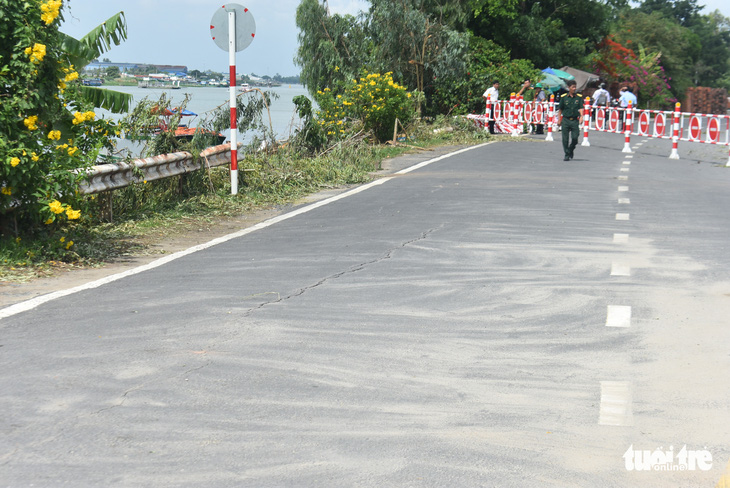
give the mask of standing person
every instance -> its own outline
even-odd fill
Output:
[[[609,106],[611,99],[610,93],[605,89],[605,83],[601,83],[598,90],[593,94],[592,115],[593,120],[595,120],[595,115],[599,107],[605,108]]]
[[[546,95],[540,83],[535,84],[535,95],[534,102],[536,107],[543,104],[546,100]],[[540,123],[535,123],[535,134],[544,134],[544,124]],[[546,110],[543,112],[545,113],[548,111]]]
[[[558,119],[561,120],[562,136],[562,140],[564,152],[564,161],[570,161],[574,156],[574,150],[577,145],[580,131],[579,129],[583,119],[584,113],[583,106],[584,104],[582,95],[576,93],[577,87],[575,80],[568,80],[566,83],[568,87],[568,93],[562,95],[559,102],[558,109]]]
[[[633,93],[633,88],[629,86],[621,87],[621,92],[619,100],[620,107],[624,109],[621,120],[621,129],[623,132],[625,125],[625,121],[627,113],[625,109],[627,109],[630,101],[632,109],[636,108],[637,101],[637,97]]]
[[[486,112],[489,118],[488,125],[490,134],[494,134],[495,116],[495,103],[498,103],[499,91],[499,81],[493,81],[492,87],[487,89],[484,93],[483,96],[487,104],[487,108]]]

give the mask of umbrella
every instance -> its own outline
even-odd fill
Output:
[[[576,78],[571,74],[561,70],[548,67],[548,68],[542,70],[542,72],[548,74],[556,76],[561,79],[566,80],[572,80]]]
[[[567,86],[563,80],[557,76],[549,73],[544,73],[543,78],[540,83],[544,89],[549,90],[553,92],[557,91],[561,88],[567,89]]]

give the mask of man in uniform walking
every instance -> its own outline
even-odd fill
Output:
[[[564,152],[564,161],[570,161],[574,156],[574,150],[578,142],[580,127],[582,123],[584,114],[584,103],[582,95],[576,93],[577,87],[575,80],[570,80],[566,82],[568,89],[568,93],[563,94],[560,99],[558,107],[558,119],[561,120],[562,136],[562,140]]]

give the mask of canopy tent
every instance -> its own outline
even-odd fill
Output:
[[[561,70],[572,75],[576,81],[577,87],[577,91],[581,92],[584,91],[588,84],[598,81],[600,79],[598,75],[566,66]]]
[[[565,89],[568,87],[562,79],[555,75],[543,72],[543,79],[539,83],[544,89],[553,92],[555,92],[562,88]]]
[[[568,80],[573,80],[574,76],[571,74],[567,72],[549,67],[547,68],[542,70],[543,73],[555,76],[559,78],[567,81]]]

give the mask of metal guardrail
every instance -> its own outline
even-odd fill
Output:
[[[213,167],[225,165],[230,163],[231,143],[210,147],[200,153],[200,158],[196,159],[190,152],[180,152],[160,155],[148,158],[134,160],[129,163],[123,162],[91,166],[86,172],[86,179],[80,184],[79,193],[88,195],[121,188],[137,183],[162,179],[195,171],[207,167]],[[238,161],[243,159],[242,151],[238,151]]]

